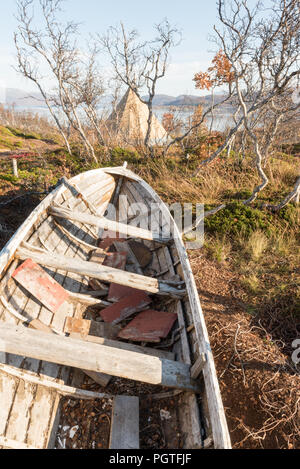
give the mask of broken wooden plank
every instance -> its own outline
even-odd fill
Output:
[[[112,414],[112,419],[110,437],[109,449],[127,450],[134,449],[139,449],[139,398],[134,396],[118,396],[114,398]]]
[[[113,283],[111,283],[109,290],[108,297],[108,301],[113,302],[111,303],[116,303],[127,297],[135,295],[137,295],[141,290],[136,289],[126,286]]]
[[[115,339],[120,331],[120,326],[113,325],[108,323],[99,322],[88,320],[82,319],[78,319],[67,317],[65,324],[64,331],[69,334],[74,333],[78,333],[84,338],[90,335],[90,336],[101,337],[109,339]]]
[[[96,227],[100,229],[109,230],[126,236],[127,237],[138,238],[157,242],[163,244],[168,244],[172,241],[172,237],[164,238],[154,235],[151,231],[129,225],[116,222],[103,217],[91,215],[80,212],[76,212],[65,208],[61,206],[53,205],[55,206],[49,207],[49,213],[53,216],[60,218],[67,219],[73,221],[91,225]]]
[[[105,388],[110,382],[112,378],[109,374],[96,372],[94,371],[83,369],[81,370],[90,378],[95,382],[100,385],[100,386]]]
[[[141,342],[154,342],[152,343],[160,342],[161,339],[167,337],[177,319],[177,315],[173,313],[152,310],[148,310],[141,313],[120,332],[118,336],[123,339]]]
[[[109,249],[115,242],[124,243],[128,240],[126,236],[120,237],[117,233],[109,231],[104,231],[102,238],[98,243],[99,248],[105,251],[108,251]]]
[[[36,373],[26,370],[26,371],[18,368],[0,363],[0,371],[9,376],[40,386],[45,387],[57,392],[59,394],[66,397],[70,397],[76,399],[86,400],[105,399],[110,399],[114,396],[104,393],[99,393],[82,389],[76,388],[72,386],[65,385],[58,381],[54,378],[37,375]]]
[[[119,177],[118,183],[114,193],[112,201],[112,205],[114,205],[115,206],[117,204],[122,187],[124,180],[124,178],[123,177]],[[128,162],[124,162],[123,167],[125,169],[127,169]]]
[[[128,244],[136,259],[141,268],[145,268],[149,266],[151,263],[153,259],[153,254],[149,248],[144,244],[140,242],[134,241],[129,241]]]
[[[13,278],[36,298],[53,313],[57,312],[69,296],[66,290],[40,267],[29,258],[22,265],[18,267],[12,275]]]
[[[59,270],[76,273],[108,282],[116,283],[122,285],[128,286],[151,293],[178,298],[185,296],[185,289],[179,287],[175,287],[153,278],[119,270],[104,266],[91,262],[46,253],[38,252],[33,249],[28,249],[25,247],[20,247],[16,253],[16,257],[22,260],[26,260],[30,258],[34,261],[42,265],[55,268]],[[24,246],[29,246],[25,242]]]
[[[121,270],[125,270],[127,259],[127,253],[125,252],[117,252],[113,253],[107,253],[103,263],[103,266],[105,266]]]
[[[52,335],[18,326],[6,324],[0,324],[0,351],[4,352],[68,366],[111,375],[146,383],[196,392],[200,392],[199,385],[190,378],[190,367],[183,363],[158,358],[129,351],[92,343],[86,341]]]
[[[108,292],[108,288],[106,289],[105,290],[106,285],[103,284],[103,283],[96,279],[90,279],[89,282],[89,287],[94,291],[90,293],[94,294],[96,291],[101,292],[101,296],[105,296],[107,296]],[[104,294],[102,295],[102,291]]]
[[[141,267],[131,249],[128,242],[124,242],[122,243],[116,240],[113,244],[117,252],[122,252],[126,251],[128,259],[127,258],[127,263],[126,270],[132,272],[142,275],[144,275],[144,273]]]
[[[143,311],[147,308],[152,301],[150,297],[145,293],[139,290],[136,294],[129,296],[125,297],[120,301],[101,311],[100,315],[105,322],[114,324],[118,324],[135,313]]]

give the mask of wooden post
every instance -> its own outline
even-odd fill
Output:
[[[16,178],[20,177],[19,176],[18,171],[18,168],[17,159],[15,158],[12,159],[13,173]]]

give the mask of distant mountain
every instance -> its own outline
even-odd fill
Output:
[[[45,103],[40,93],[36,92],[28,92],[18,89],[12,88],[0,89],[0,97],[6,101],[2,104],[13,105],[17,107],[32,109],[41,108],[46,108]],[[211,95],[202,96],[188,95],[172,96],[163,94],[159,94],[155,96],[153,103],[154,106],[161,107],[173,106],[177,107],[184,106],[194,106],[201,105],[205,107],[212,104],[212,99]],[[106,95],[100,98],[100,107],[105,107],[111,105],[113,98],[111,95]],[[217,103],[224,99],[224,95],[220,94],[215,96],[215,103]],[[147,96],[143,96],[143,99],[147,100]]]
[[[45,103],[41,94],[37,92],[27,92],[19,89],[11,88],[1,89],[1,97],[6,101],[1,104],[14,105],[17,107],[28,108],[46,107]]]
[[[197,106],[199,105],[208,106],[212,104],[212,96],[210,95],[199,97],[201,96],[189,95],[181,95],[177,97],[161,94],[155,96],[153,102],[154,106]],[[224,95],[220,94],[215,96],[215,103],[219,102],[224,99]],[[143,99],[147,99],[147,96],[144,96]]]

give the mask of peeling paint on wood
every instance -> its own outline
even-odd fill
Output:
[[[173,313],[163,312],[153,310],[149,310],[141,313],[132,321],[119,333],[119,337],[125,339],[141,342],[154,342],[152,343],[160,342],[161,339],[167,337],[177,319],[177,315]]]
[[[152,300],[145,292],[139,292],[134,295],[129,296],[124,298],[120,301],[105,309],[100,312],[101,317],[105,322],[117,324],[123,320],[129,317],[133,314],[144,310],[150,304]]]
[[[51,277],[40,267],[30,259],[27,259],[11,276],[53,313],[56,313],[69,297],[69,296],[65,289]]]

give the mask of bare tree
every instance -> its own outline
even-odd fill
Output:
[[[32,81],[37,86],[60,133],[64,141],[70,155],[71,152],[70,144],[63,126],[57,114],[51,95],[47,92],[45,87],[43,84],[42,75],[39,69],[39,65],[33,52],[34,46],[37,39],[37,35],[31,28],[32,17],[28,15],[28,8],[33,4],[32,0],[22,0],[17,2],[18,10],[18,14],[17,19],[19,23],[18,30],[14,35],[14,40],[17,52],[17,59],[18,71],[26,78]]]
[[[297,111],[300,103],[293,104],[291,97],[293,89],[297,85],[300,74],[300,5],[298,0],[272,0],[272,9],[268,11],[260,1],[251,11],[246,0],[234,0],[230,2],[218,0],[219,18],[223,26],[223,30],[215,29],[218,42],[231,65],[234,75],[234,96],[243,113],[229,135],[234,136],[239,129],[243,128],[253,142],[256,167],[262,182],[255,188],[252,195],[245,203],[252,203],[268,183],[268,178],[263,168],[263,163],[267,160],[268,152],[277,132],[280,122],[286,114]],[[261,142],[258,134],[267,115],[269,122],[267,137]],[[286,100],[286,105],[281,104]]]
[[[94,84],[94,57],[92,53],[92,61],[86,75],[84,75],[81,55],[77,45],[78,25],[72,22],[61,24],[57,19],[63,0],[38,0],[44,23],[43,29],[35,28],[33,10],[34,0],[18,0],[18,32],[14,35],[18,53],[19,69],[25,76],[35,82],[42,94],[53,117],[61,132],[62,128],[54,108],[62,110],[70,125],[79,135],[89,156],[97,161],[94,149],[87,136],[81,119],[80,108],[83,103],[91,110],[93,103],[91,96],[91,91]],[[42,84],[42,75],[38,73],[42,61],[47,66],[55,85],[51,97],[46,93],[45,88]],[[65,132],[63,132],[66,145],[67,139]]]
[[[170,51],[172,47],[178,45],[181,39],[181,35],[179,30],[171,25],[167,19],[155,26],[156,35],[154,39],[150,41],[140,42],[138,34],[136,30],[127,32],[122,22],[120,27],[111,27],[105,35],[98,38],[102,45],[109,54],[116,77],[120,80],[134,92],[142,103],[146,104],[149,110],[147,132],[144,140],[144,144],[151,154],[153,150],[151,144],[151,130],[153,114],[153,101],[155,96],[158,81],[166,75]],[[149,96],[145,99],[141,94],[147,92]]]
[[[76,80],[69,83],[77,95],[77,102],[81,104],[86,116],[92,127],[95,130],[97,137],[99,145],[105,145],[104,139],[102,133],[98,111],[101,99],[105,93],[104,80],[98,70],[97,57],[98,51],[95,46],[91,51],[86,65],[84,71],[83,76],[76,77]]]

